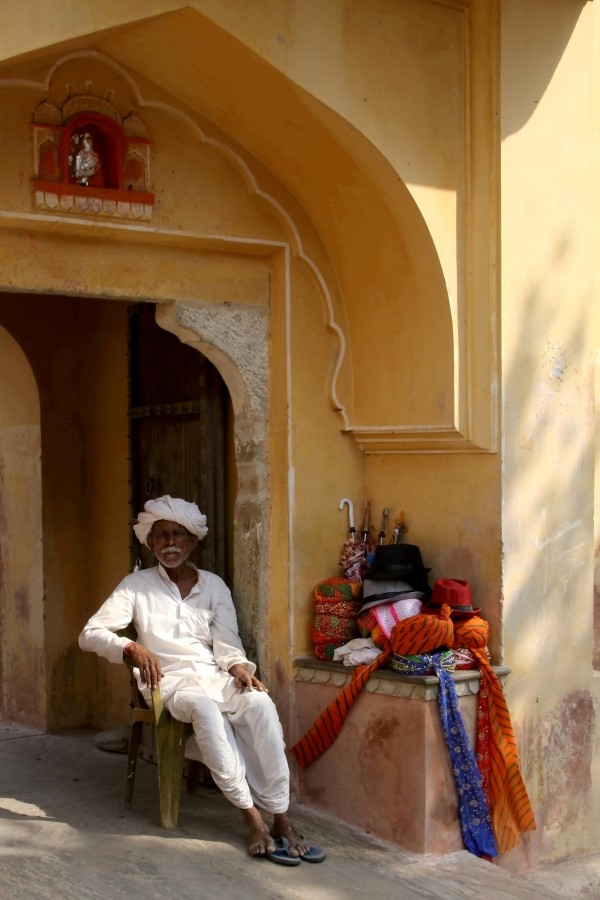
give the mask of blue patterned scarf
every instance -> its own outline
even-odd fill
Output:
[[[459,805],[459,815],[464,843],[467,850],[480,857],[494,858],[498,853],[487,802],[482,788],[482,777],[478,769],[476,759],[468,739],[459,706],[458,697],[453,679],[449,671],[454,667],[452,650],[409,657],[393,654],[391,666],[399,674],[426,675],[433,671],[439,679],[439,706],[442,728],[451,758]]]

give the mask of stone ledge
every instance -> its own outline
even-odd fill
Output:
[[[388,669],[382,669],[373,674],[363,688],[363,692],[380,694],[424,701],[437,700],[439,691],[439,681],[437,676],[400,675]],[[339,663],[330,662],[309,658],[298,658],[294,663],[297,669],[295,677],[295,682],[302,683],[332,685],[341,689],[351,681],[354,669]],[[480,677],[479,670],[461,670],[451,673],[459,696],[474,695],[478,693]],[[502,666],[493,666],[494,671],[503,684],[510,673],[510,668]]]
[[[92,194],[85,196],[78,194],[61,193],[45,190],[35,190],[34,195],[34,202],[36,209],[48,209],[61,212],[74,212],[88,214],[108,216],[115,218],[134,219],[142,221],[148,221],[152,220],[153,205],[149,203],[137,202],[130,199],[110,199]]]

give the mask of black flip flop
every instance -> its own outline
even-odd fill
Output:
[[[311,863],[319,863],[325,860],[327,855],[323,849],[316,845],[308,844],[308,851],[302,856],[299,858],[303,861]],[[304,840],[304,838],[301,834],[301,839]]]
[[[283,837],[275,838],[276,849],[271,854],[267,853],[266,856],[273,861],[286,865],[296,865],[301,861],[312,863],[319,863],[325,860],[327,855],[323,849],[316,845],[309,844],[307,852],[303,855],[296,856],[292,856],[289,851],[289,842],[287,838]],[[303,841],[303,836],[300,836]]]
[[[304,855],[300,856],[301,861],[312,863],[319,863],[325,860],[327,855],[324,850],[316,845],[309,845],[309,849]]]

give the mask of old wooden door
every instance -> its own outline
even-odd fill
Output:
[[[229,393],[217,369],[202,355],[156,324],[154,305],[136,303],[129,308],[129,416],[131,511],[133,523],[146,500],[168,494],[195,502],[207,516],[208,534],[198,545],[191,558],[199,567],[215,572],[226,579],[230,577],[227,558],[228,506],[226,474],[228,424],[231,413]],[[149,548],[142,548],[133,537],[131,550],[132,562],[140,555],[144,568],[155,563]]]

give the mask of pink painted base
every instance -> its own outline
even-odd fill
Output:
[[[458,803],[448,750],[441,728],[437,700],[408,699],[370,693],[358,697],[336,742],[308,769],[297,771],[298,801],[320,809],[381,838],[396,843],[409,851],[426,854],[442,854],[464,849],[457,812]],[[295,738],[304,733],[322,710],[339,693],[339,688],[331,685],[296,683],[296,708],[300,711]],[[460,697],[460,707],[470,739],[474,739],[476,715],[476,695]]]

